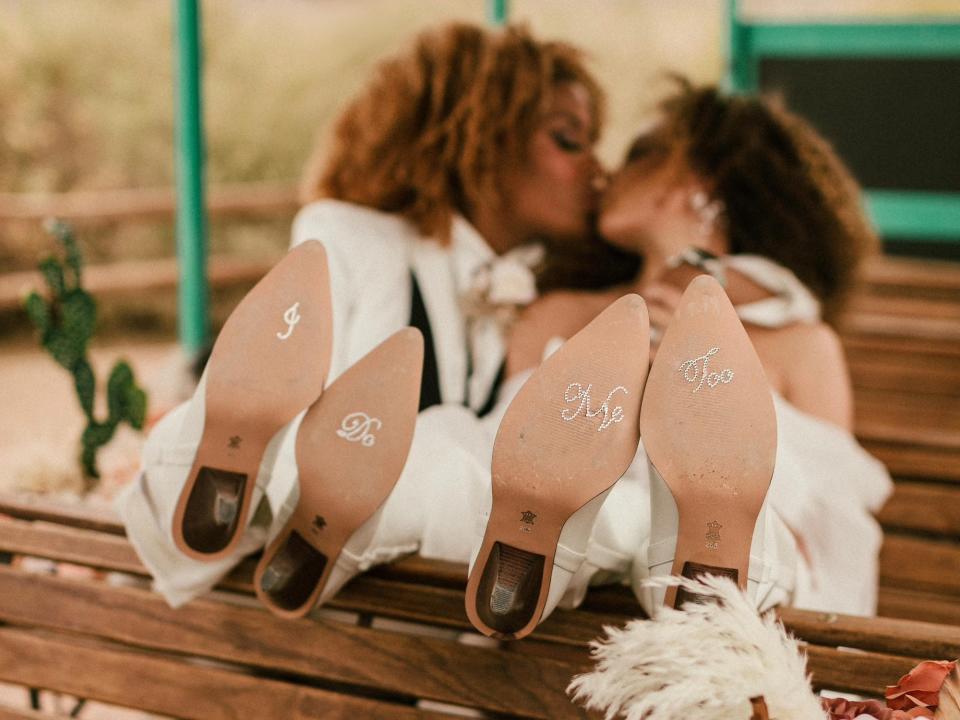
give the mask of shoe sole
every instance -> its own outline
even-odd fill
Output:
[[[255,572],[254,584],[258,598],[272,613],[285,617],[303,617],[313,608],[329,579],[341,551],[354,532],[384,504],[400,476],[410,448],[418,410],[423,359],[423,338],[418,330],[407,327],[388,338],[334,381],[305,415],[297,432],[296,453],[300,492],[298,503],[289,521],[264,552]]]
[[[710,276],[699,276],[688,285],[653,360],[640,414],[640,431],[647,456],[675,498],[679,517],[678,537],[672,574],[695,578],[705,574],[726,575],[747,589],[750,553],[756,522],[772,478],[776,453],[776,419],[772,396],[758,356],[722,286]],[[664,598],[667,606],[678,607],[698,597],[672,586]]]
[[[621,297],[541,364],[513,399],[498,430],[493,453],[492,470],[493,503],[482,544],[469,577],[466,594],[466,612],[472,624],[485,635],[502,639],[519,639],[533,631],[542,616],[549,592],[554,559],[564,523],[582,507],[611,487],[628,468],[637,451],[639,406],[648,367],[649,337],[646,307],[639,295]]]
[[[273,436],[320,395],[329,369],[332,338],[332,321],[327,256],[320,242],[310,241],[293,248],[245,297],[228,318],[215,343],[206,369],[205,414],[202,435],[188,478],[177,503],[172,528],[175,545],[193,559],[213,561],[232,554],[241,537],[251,510],[251,498],[265,450]]]

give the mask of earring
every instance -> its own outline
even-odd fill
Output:
[[[705,191],[701,190],[696,190],[691,192],[688,198],[689,206],[697,216],[700,222],[698,229],[698,233],[701,238],[707,238],[712,234],[715,225],[718,218],[723,211],[724,207],[722,202],[718,200],[711,200]]]

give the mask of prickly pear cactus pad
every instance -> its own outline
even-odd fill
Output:
[[[82,259],[71,229],[64,222],[51,222],[48,229],[60,243],[64,252],[63,261],[52,255],[38,264],[48,289],[48,299],[33,291],[25,299],[26,313],[39,332],[42,345],[56,362],[72,374],[79,403],[88,423],[81,437],[80,462],[90,490],[99,476],[96,460],[97,451],[111,440],[118,425],[124,421],[137,430],[142,429],[146,413],[146,394],[137,384],[129,363],[121,360],[116,362],[106,383],[107,418],[99,421],[94,414],[97,387],[96,378],[87,356],[88,346],[96,325],[96,302],[82,287]]]

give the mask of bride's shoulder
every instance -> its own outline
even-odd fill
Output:
[[[797,322],[780,328],[770,329],[748,328],[751,339],[762,359],[772,360],[781,373],[788,376],[798,374],[806,375],[822,373],[846,373],[846,362],[843,347],[838,333],[829,325],[823,322]]]
[[[820,353],[824,351],[841,347],[841,342],[838,334],[831,326],[824,322],[818,321],[816,322],[795,322],[778,329],[777,333],[781,341],[788,344],[795,349],[802,347],[808,348],[809,352]]]

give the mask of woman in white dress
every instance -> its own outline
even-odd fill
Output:
[[[858,186],[828,144],[810,125],[775,102],[756,97],[724,96],[715,88],[695,88],[681,81],[676,91],[661,103],[656,123],[635,140],[603,199],[600,230],[611,243],[640,252],[644,264],[629,289],[642,295],[648,303],[654,340],[669,320],[694,265],[722,280],[758,353],[775,395],[778,425],[777,464],[768,500],[795,538],[799,559],[792,603],[798,607],[868,615],[876,612],[878,556],[882,533],[873,516],[889,494],[892,484],[884,467],[861,448],[852,435],[853,407],[851,383],[839,339],[832,327],[863,257],[875,247],[876,239],[862,211]],[[639,581],[659,563],[659,541],[637,519],[636,504],[649,497],[645,463],[637,462],[605,505],[595,527],[582,576],[624,574],[631,563],[634,578]],[[510,373],[533,365],[551,336],[569,337],[627,287],[604,293],[554,293],[529,307],[514,330],[507,363]]]

